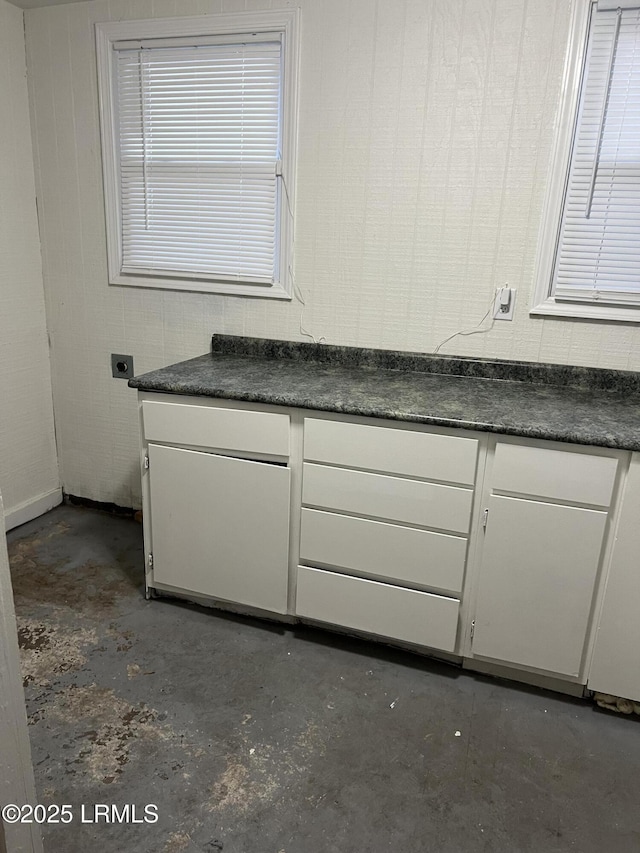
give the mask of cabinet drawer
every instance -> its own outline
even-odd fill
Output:
[[[608,506],[611,500],[617,465],[617,458],[543,448],[504,443],[497,443],[492,479],[494,491],[502,491],[553,499],[569,503],[582,503],[600,506]]]
[[[457,594],[461,591],[462,587],[467,542],[465,538],[304,508],[302,514],[300,557],[303,562],[338,568],[367,575]]]
[[[296,614],[300,616],[448,652],[454,652],[457,630],[459,602],[454,599],[306,567],[298,567],[297,579]]]
[[[187,445],[252,453],[258,453],[287,457],[289,453],[289,415],[279,414],[146,400],[142,403],[144,432],[146,441]]]
[[[309,463],[305,463],[303,475],[303,504],[315,507],[339,510],[346,512],[467,534],[469,526],[473,494],[471,490],[425,482]]]
[[[305,422],[304,455],[307,460],[349,467],[469,485],[474,484],[477,450],[477,440],[403,429],[396,429],[307,418]]]

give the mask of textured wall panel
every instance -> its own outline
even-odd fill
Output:
[[[0,0],[0,294],[3,302],[0,311],[0,483],[7,517],[55,489],[59,486],[53,423],[51,380],[45,320],[45,309],[39,239],[38,234],[28,101],[22,11]]]
[[[519,289],[513,323],[497,323],[488,333],[454,338],[442,352],[640,369],[640,337],[637,328],[528,317],[536,245],[547,178],[569,23],[570,0],[295,0],[302,10],[298,191],[295,260],[295,278],[306,300],[302,325],[309,333],[330,343],[429,351],[457,330],[473,328],[487,311],[495,286],[507,283]],[[301,303],[109,287],[107,277],[93,25],[96,21],[271,7],[271,2],[213,0],[94,0],[26,12],[27,40],[39,200],[42,206],[45,285],[52,345],[57,424],[65,487],[71,492],[127,505],[139,501],[135,394],[109,374],[109,352],[132,352],[138,373],[204,352],[213,331],[301,340]]]

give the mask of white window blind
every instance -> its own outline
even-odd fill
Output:
[[[258,37],[189,40],[183,39],[115,43],[116,59],[117,129],[121,230],[121,273],[270,283],[278,278],[279,164],[281,141],[282,62],[280,37],[263,34]]]
[[[612,3],[601,3],[593,8],[581,95],[553,274],[553,292],[555,299],[617,305],[640,306],[640,8],[610,8]]]

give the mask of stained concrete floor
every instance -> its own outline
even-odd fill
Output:
[[[636,853],[640,850],[640,730],[637,719],[600,712],[590,703],[480,677],[400,651],[307,628],[289,628],[165,600],[145,601],[142,592],[142,535],[137,522],[67,505],[10,533],[9,542],[36,784],[41,802],[73,805],[73,823],[44,827],[48,853],[220,851],[227,853],[363,853],[385,851],[452,853],[554,853],[558,851]],[[93,804],[136,805],[138,820],[146,803],[158,805],[158,823],[114,824],[81,822],[93,817]]]

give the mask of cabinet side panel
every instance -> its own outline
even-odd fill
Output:
[[[633,453],[624,493],[620,516],[596,639],[594,653],[588,680],[588,687],[593,690],[640,701],[640,668],[639,661],[640,639],[640,620],[638,616],[638,604],[640,600],[640,454]]]

